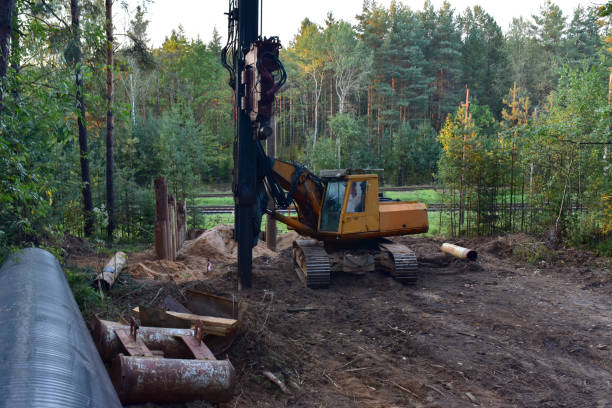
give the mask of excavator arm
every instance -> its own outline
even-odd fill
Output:
[[[277,182],[283,190],[287,191],[286,202],[294,201],[298,216],[297,220],[275,212],[268,212],[278,220],[286,224],[302,233],[309,235],[314,234],[318,227],[321,208],[325,186],[324,182],[314,175],[305,167],[295,163],[291,163],[274,158],[269,158],[274,179],[270,180],[271,177],[267,177],[268,191],[275,190],[269,186]]]

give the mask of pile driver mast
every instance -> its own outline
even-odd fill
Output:
[[[260,229],[262,214],[267,205],[267,197],[263,182],[268,165],[266,156],[260,141],[271,135],[270,118],[272,116],[275,96],[285,81],[286,77],[284,69],[278,58],[278,53],[281,46],[277,37],[266,39],[259,36],[259,0],[230,0],[228,14],[228,39],[221,56],[223,64],[230,73],[229,85],[233,88],[236,118],[236,132],[234,144],[234,163],[232,188],[235,202],[235,219],[234,238],[238,244],[238,270],[241,288],[251,287],[252,255],[252,248],[256,244]]]

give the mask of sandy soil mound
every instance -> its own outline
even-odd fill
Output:
[[[171,275],[174,278],[179,276],[187,271],[187,266],[182,262],[176,262],[165,260],[157,260],[153,261],[143,261],[129,266],[129,274],[135,279],[169,280]]]
[[[203,258],[209,258],[213,261],[222,262],[234,262],[237,258],[237,245],[233,238],[233,228],[229,225],[219,225],[201,234],[195,241],[185,243],[182,253],[187,256],[195,256]],[[264,256],[271,258],[276,257],[276,253],[266,248],[265,243],[259,242],[253,249],[253,258]]]
[[[294,231],[291,231],[279,236],[277,240],[277,244],[276,248],[278,252],[292,247],[294,241],[300,239],[309,239],[306,237],[304,237]]]

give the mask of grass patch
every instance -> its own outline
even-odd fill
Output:
[[[91,316],[101,311],[111,311],[114,307],[110,301],[110,298],[106,295],[103,300],[98,290],[93,287],[92,284],[94,277],[94,272],[92,268],[82,269],[77,268],[73,269],[64,268],[66,278],[81,312],[86,319]]]
[[[404,191],[389,191],[384,193],[386,197],[394,199],[398,199],[402,201],[418,201],[426,204],[437,203],[443,202],[441,196],[436,190],[432,189],[428,189],[426,190]]]
[[[558,255],[555,251],[550,249],[540,242],[526,242],[515,245],[512,250],[512,254],[521,259],[531,264],[537,264],[543,261],[548,263],[552,263],[558,260]]]
[[[234,205],[234,201],[233,197],[200,197],[189,201],[189,205],[204,206],[215,206]],[[193,200],[193,204],[191,203]]]
[[[612,236],[607,236],[605,239],[592,241],[582,245],[585,248],[595,253],[599,256],[612,257]]]

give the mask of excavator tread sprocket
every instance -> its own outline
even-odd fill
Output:
[[[296,272],[299,278],[310,288],[325,288],[329,286],[330,282],[331,267],[329,258],[325,250],[322,246],[317,245],[315,241],[311,240],[296,240],[293,245],[293,255]]]
[[[418,262],[414,251],[404,245],[392,242],[380,243],[381,250],[386,251],[391,255],[394,263],[394,268],[389,267],[385,268],[390,275],[395,279],[406,284],[416,284],[418,275]]]

